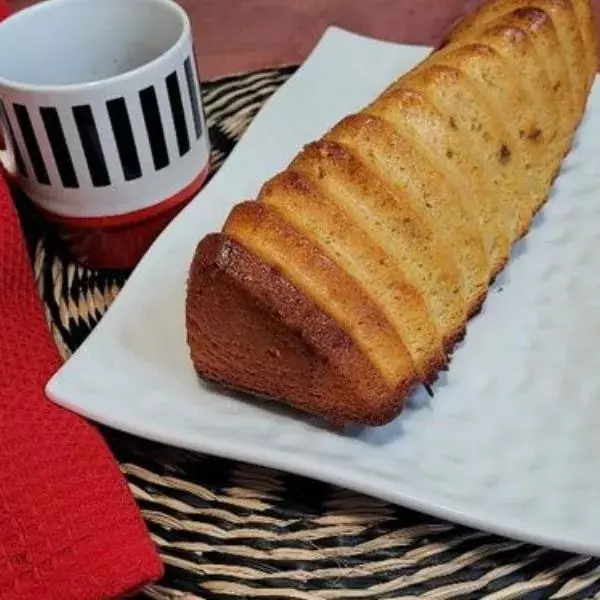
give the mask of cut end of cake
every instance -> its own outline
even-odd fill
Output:
[[[373,426],[383,425],[393,419],[400,411],[405,398],[417,383],[415,379],[403,381],[395,388],[390,386],[345,333],[280,274],[225,234],[211,234],[203,239],[198,246],[190,273],[187,297],[186,318],[188,341],[194,366],[201,379],[259,397],[277,400],[302,411],[318,415],[336,427],[356,423]],[[344,369],[337,367],[342,362]]]

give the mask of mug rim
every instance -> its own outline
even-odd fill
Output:
[[[15,81],[0,76],[0,86],[29,93],[45,93],[60,94],[64,92],[85,91],[120,84],[130,79],[135,78],[153,69],[158,64],[168,59],[171,55],[175,55],[191,36],[191,25],[189,16],[185,10],[173,0],[126,0],[129,2],[133,1],[143,4],[161,5],[174,11],[181,20],[182,30],[176,41],[165,51],[158,56],[139,66],[119,74],[92,81],[63,84],[35,84]],[[81,0],[44,0],[44,1],[14,13],[9,16],[0,23],[0,36],[3,28],[18,20],[29,17],[33,14],[47,10],[52,10],[61,5],[76,2],[81,2]],[[89,2],[94,0],[85,0]]]

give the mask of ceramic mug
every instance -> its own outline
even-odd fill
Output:
[[[209,168],[210,147],[201,98],[189,16],[172,0],[49,0],[12,15],[0,24],[0,123],[4,145],[0,157],[5,170],[55,225],[75,256],[85,264],[97,267],[132,268],[162,229],[200,188]]]

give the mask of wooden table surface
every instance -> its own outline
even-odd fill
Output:
[[[209,79],[223,75],[247,71],[253,69],[302,62],[328,25],[337,25],[359,33],[397,42],[431,44],[439,42],[445,30],[463,14],[479,4],[482,0],[178,0],[192,15],[202,79]],[[8,0],[16,10],[41,0]],[[597,18],[597,25],[600,26],[600,0],[592,0]]]

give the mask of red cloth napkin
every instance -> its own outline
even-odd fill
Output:
[[[97,430],[80,417],[56,406],[46,399],[43,392],[45,384],[60,365],[58,353],[51,339],[37,294],[22,232],[7,186],[0,173],[0,600],[90,600],[116,598],[132,592],[162,575],[162,565],[139,512],[119,468]],[[9,13],[6,1],[0,0],[0,20]]]

